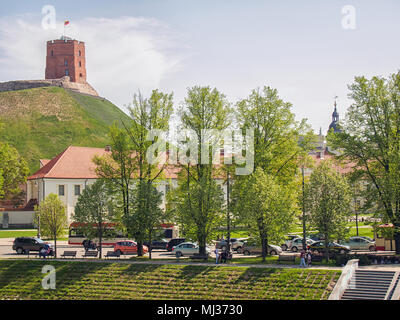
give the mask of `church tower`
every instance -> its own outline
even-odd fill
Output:
[[[339,113],[337,111],[337,107],[336,100],[335,98],[334,107],[334,112],[332,114],[332,121],[330,125],[328,131],[333,128],[334,132],[340,132],[339,123]]]
[[[51,40],[47,42],[47,53],[46,62],[45,79],[59,79],[65,76],[69,76],[71,82],[86,84],[86,73],[85,50],[85,43],[65,36],[63,36],[57,40]]]

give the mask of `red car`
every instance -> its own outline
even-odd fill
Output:
[[[118,252],[120,254],[132,254],[137,253],[137,243],[134,241],[128,240],[124,240],[126,241],[121,241],[117,242],[114,246],[114,252]],[[148,247],[144,245],[143,246],[143,253],[147,253],[148,251]]]

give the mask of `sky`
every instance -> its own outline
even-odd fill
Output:
[[[64,32],[63,22],[67,18],[70,22],[65,31],[66,35],[86,43],[87,80],[99,93],[125,111],[135,93],[141,92],[147,97],[153,88],[173,93],[176,106],[182,103],[188,88],[197,85],[216,87],[233,104],[249,95],[254,88],[267,86],[277,89],[281,98],[291,103],[297,120],[306,118],[315,131],[326,132],[331,121],[335,96],[340,117],[344,118],[346,110],[350,105],[348,85],[353,82],[355,76],[387,76],[398,71],[400,64],[399,20],[400,1],[339,0],[322,1],[318,0],[251,0],[247,1],[227,0],[155,0],[39,1],[19,0],[0,5],[0,81],[31,79],[43,79],[45,68],[45,41],[59,38]],[[45,9],[49,5],[54,6],[55,24],[53,29]]]

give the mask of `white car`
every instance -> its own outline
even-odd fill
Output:
[[[190,242],[184,242],[172,248],[172,253],[174,253],[178,258],[182,256],[189,255],[198,254],[199,252],[199,247],[197,244]],[[209,254],[211,250],[207,247],[206,248],[206,253]]]
[[[290,249],[292,252],[296,252],[302,249],[303,249],[303,238],[295,238],[291,243]],[[306,238],[306,245],[310,245],[314,243],[314,242],[316,242],[309,238]]]
[[[284,244],[281,245],[282,250],[286,251],[287,250],[290,248],[291,248],[292,241],[295,239],[300,238],[298,235],[289,235],[285,237],[288,239],[286,239]]]

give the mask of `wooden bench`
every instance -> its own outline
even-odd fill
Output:
[[[113,257],[120,258],[120,253],[118,252],[110,251],[109,250],[105,256],[105,258],[108,258]]]
[[[188,257],[191,259],[206,260],[208,260],[209,254],[203,255],[198,254],[194,254],[194,255]]]
[[[96,257],[98,256],[98,252],[97,250],[95,251],[86,251],[84,255],[81,257]]]
[[[62,255],[60,256],[64,258],[68,257],[71,257],[76,258],[77,251],[64,251]]]
[[[296,256],[294,255],[279,255],[278,260],[278,262],[284,261],[285,262],[290,261],[294,263],[296,258]]]

